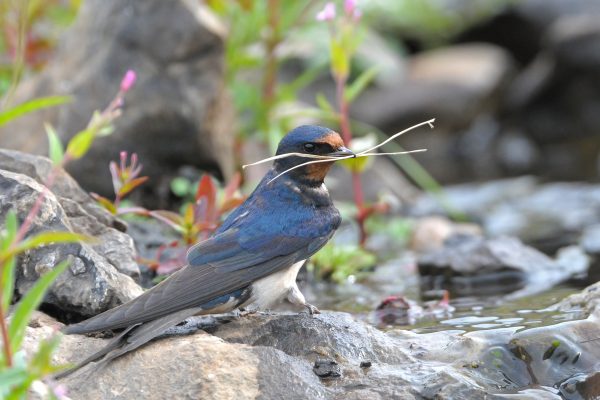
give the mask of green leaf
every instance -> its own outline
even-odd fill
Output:
[[[321,110],[331,113],[335,112],[332,106],[328,100],[322,92],[318,92],[316,96],[316,102],[318,106],[319,106]]]
[[[20,385],[27,380],[29,375],[27,370],[24,368],[18,368],[15,367],[0,371],[0,398],[5,398],[11,388],[12,387]]]
[[[358,158],[353,158],[341,160],[339,162],[343,166],[352,172],[359,173],[365,170],[367,166],[369,161],[369,157],[356,157]]]
[[[15,212],[9,211],[5,219],[5,232],[0,243],[0,259],[4,260],[0,267],[1,272],[0,277],[0,285],[3,289],[3,294],[0,300],[0,307],[7,311],[13,295],[14,285],[15,258],[10,256],[5,257],[4,255],[11,245],[17,233],[18,227],[17,216]]]
[[[78,133],[68,142],[66,154],[70,156],[71,159],[78,159],[84,156],[90,148],[92,143],[95,138],[95,131],[92,129],[86,129]]]
[[[43,232],[29,238],[19,243],[8,251],[7,252],[8,256],[12,256],[39,246],[55,243],[70,243],[82,241],[90,242],[94,240],[92,237],[65,231],[49,231],[47,232]]]
[[[350,103],[371,83],[376,76],[379,71],[379,66],[373,66],[362,73],[346,90],[344,95],[346,102]]]
[[[5,312],[8,311],[13,294],[14,288],[14,275],[16,262],[14,257],[8,257],[0,267],[1,271],[0,281],[0,285],[3,291],[0,306]]]
[[[118,192],[121,197],[125,197],[127,195],[133,190],[148,180],[147,176],[143,177],[141,177],[133,179],[128,181],[120,188]]]
[[[341,42],[337,40],[332,40],[330,49],[331,63],[331,68],[334,76],[343,79],[347,78],[350,69],[349,64],[349,58],[347,54],[346,50]]]
[[[112,214],[116,214],[118,210],[117,209],[112,201],[105,197],[99,195],[95,193],[90,193],[91,196],[103,207]]]
[[[170,189],[176,196],[181,197],[185,197],[190,193],[191,189],[191,182],[187,179],[183,177],[175,177],[170,183]]]
[[[5,248],[9,248],[8,247],[16,235],[17,234],[18,226],[17,216],[15,212],[11,210],[7,215],[5,219],[5,223],[6,235],[5,240],[6,240],[5,244]]]
[[[102,137],[111,135],[114,131],[115,129],[114,125],[108,125],[100,128],[97,133],[98,136]]]
[[[64,155],[64,151],[62,143],[52,125],[45,123],[44,126],[48,137],[49,147],[49,156],[52,161],[54,165],[61,165],[63,161]]]
[[[49,97],[45,97],[34,99],[18,105],[0,113],[0,126],[4,125],[10,121],[26,114],[42,109],[66,103],[72,100],[70,96],[50,96]]]
[[[15,310],[12,317],[9,328],[9,334],[11,347],[14,353],[18,350],[24,338],[25,329],[30,319],[32,314],[40,305],[48,289],[58,276],[63,273],[69,264],[69,260],[65,260],[56,265],[51,271],[40,277],[15,307]]]

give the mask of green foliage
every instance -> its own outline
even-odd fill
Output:
[[[67,96],[50,96],[48,97],[37,98],[20,104],[0,113],[0,126],[4,125],[12,120],[22,116],[26,114],[46,108],[66,103],[72,100]]]
[[[11,93],[23,76],[42,69],[54,50],[58,38],[66,26],[72,22],[79,8],[81,0],[2,0],[0,6],[0,54],[6,55],[5,62],[0,62],[0,97]]]
[[[55,130],[51,124],[45,123],[44,126],[48,137],[49,147],[49,156],[55,166],[61,165],[63,161],[64,157],[64,150],[61,142]]]
[[[70,141],[67,146],[66,153],[71,159],[75,160],[79,159],[85,155],[91,146],[96,134],[94,130],[89,129],[85,129],[77,133]]]
[[[373,217],[368,219],[365,224],[366,228],[369,233],[376,233],[383,234],[393,239],[397,243],[401,245],[407,242],[409,239],[413,230],[413,225],[412,221],[403,217],[393,217],[391,218],[387,215],[374,215]]]
[[[15,307],[9,327],[9,331],[10,343],[13,353],[19,349],[25,334],[25,329],[32,314],[40,305],[47,291],[59,275],[63,273],[69,264],[68,259],[57,264],[52,270],[40,277],[26,294]]]
[[[311,258],[311,262],[309,266],[310,270],[320,279],[330,280],[337,283],[343,283],[347,281],[350,276],[359,276],[375,266],[377,257],[372,253],[365,250],[358,246],[348,245],[344,246],[340,245],[335,245],[330,242]]]
[[[25,337],[26,328],[34,311],[38,308],[51,285],[70,263],[66,260],[59,263],[51,270],[39,278],[15,306],[10,319],[10,324],[5,317],[8,313],[14,287],[15,272],[16,264],[15,259],[21,253],[39,246],[83,240],[86,238],[69,232],[43,232],[23,240],[18,239],[19,229],[15,212],[9,212],[6,217],[4,230],[0,231],[0,301],[0,327],[4,333],[2,342],[3,350],[0,354],[0,398],[15,399],[25,398],[29,387],[33,382],[61,369],[52,364],[51,356],[58,343],[59,337],[55,336],[41,342],[37,350],[26,363],[21,345]]]
[[[4,229],[0,231],[0,328],[2,348],[0,352],[0,398],[15,399],[26,398],[32,384],[59,370],[52,362],[52,354],[58,344],[58,336],[40,342],[35,353],[26,361],[21,346],[25,336],[26,328],[34,311],[38,308],[51,285],[69,264],[67,260],[58,263],[50,271],[39,278],[14,308],[9,325],[7,317],[14,289],[16,258],[21,253],[42,246],[59,243],[67,243],[91,239],[71,232],[42,232],[26,238],[25,237],[47,193],[42,191],[24,220],[23,225],[19,228],[15,212],[10,212],[6,215]],[[50,173],[45,184],[51,187],[57,172],[57,168],[70,160],[82,157],[89,149],[95,137],[110,134],[113,120],[119,116],[125,90],[122,88],[115,98],[103,112],[95,112],[85,130],[75,135],[69,143],[65,154],[58,135],[51,125],[46,124],[50,153],[54,168]],[[25,114],[46,107],[63,103],[68,99],[63,96],[33,100],[10,109],[0,114],[0,125]],[[135,183],[120,188],[122,193],[126,193],[134,187]]]
[[[455,2],[450,5],[446,2],[434,1],[392,0],[374,0],[363,2],[366,19],[377,21],[377,29],[397,36],[401,35],[419,40],[426,47],[440,46],[464,30],[500,12],[509,5],[519,0],[477,0],[465,2]]]
[[[346,89],[344,94],[346,102],[350,103],[374,80],[378,73],[380,68],[377,66],[372,66],[372,67],[362,72]]]
[[[306,26],[313,23],[312,14],[317,1],[249,1],[214,0],[207,2],[230,28],[226,44],[227,85],[233,97],[235,107],[241,120],[240,135],[244,138],[248,135],[257,136],[273,151],[284,134],[295,126],[295,122],[290,116],[279,111],[297,101],[298,91],[314,80],[324,67],[323,63],[310,65],[291,81],[283,82],[278,77],[281,66],[292,58],[292,52],[283,50],[294,36]],[[249,84],[250,79],[259,83]]]
[[[181,234],[183,242],[188,246],[208,237],[220,224],[224,216],[243,202],[244,198],[239,193],[239,187],[241,183],[241,175],[237,173],[223,190],[219,190],[213,179],[208,175],[203,175],[196,186],[190,182],[182,183],[186,180],[179,180],[178,188],[183,195],[187,197],[191,188],[196,188],[193,201],[185,203],[180,214],[165,210],[151,211],[147,214],[164,222]]]
[[[15,362],[13,366],[4,370],[0,369],[0,398],[9,400],[28,399],[29,390],[33,383],[41,380],[52,374],[59,372],[65,368],[53,364],[52,359],[52,355],[56,350],[60,342],[60,335],[54,335],[49,338],[40,341],[37,351],[31,355],[30,360],[26,361],[23,351],[19,351],[15,356]],[[56,398],[51,394],[51,398]]]

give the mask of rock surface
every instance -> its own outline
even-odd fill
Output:
[[[95,315],[141,294],[141,288],[131,279],[139,277],[139,269],[135,259],[135,251],[132,239],[114,227],[123,225],[111,215],[98,206],[77,184],[67,173],[60,169],[55,176],[55,181],[28,233],[32,234],[50,230],[57,231],[70,231],[94,237],[99,242],[91,244],[63,244],[40,247],[27,252],[19,257],[15,290],[17,299],[26,292],[39,276],[66,258],[72,260],[69,269],[59,277],[47,295],[44,305],[59,308],[68,315],[78,317]],[[8,150],[0,150],[0,227],[9,211],[16,210],[21,223],[44,189],[41,182],[47,180],[53,166],[49,159]]]
[[[473,220],[480,222],[486,234],[493,237],[504,235],[518,237],[527,243],[548,253],[553,253],[561,247],[579,243],[581,236],[594,225],[600,224],[600,215],[597,211],[600,207],[600,185],[581,182],[563,182],[539,184],[534,177],[523,177],[478,183],[447,186],[444,190],[447,201],[455,210],[464,214]],[[446,213],[437,200],[426,194],[405,210],[414,216],[423,216]],[[591,250],[593,235],[591,230],[586,236],[584,247]]]
[[[134,88],[127,94],[124,113],[116,122],[116,130],[113,135],[97,140],[87,156],[69,166],[69,170],[84,188],[100,193],[112,193],[110,173],[100,174],[98,169],[118,157],[120,151],[137,152],[145,167],[144,173],[152,178],[153,187],[159,187],[162,178],[167,180],[181,165],[189,164],[227,178],[232,172],[231,108],[223,91],[223,29],[205,5],[183,0],[166,1],[158,0],[91,0],[83,3],[76,21],[65,34],[53,59],[42,73],[23,83],[16,93],[16,101],[25,101],[38,96],[64,94],[73,96],[73,101],[68,104],[24,116],[0,129],[0,146],[40,154],[47,154],[46,137],[42,134],[44,121],[52,123],[64,142],[86,126],[94,110],[104,108],[117,92],[121,78],[129,68],[135,70],[138,78]]]
[[[600,351],[596,344],[586,340],[598,332],[599,322],[597,312],[586,319],[561,323],[550,327],[526,329],[512,328],[472,332],[451,331],[422,334],[399,330],[382,332],[343,313],[327,312],[314,317],[303,314],[252,315],[239,318],[211,318],[208,325],[198,324],[212,334],[201,331],[187,335],[162,338],[101,368],[90,366],[62,381],[69,388],[69,396],[74,399],[101,398],[136,398],[269,399],[278,398],[301,399],[402,399],[513,398],[543,398],[560,399],[559,393],[575,387],[575,392],[600,394],[592,384],[569,385],[564,382],[586,382],[585,376],[593,377]],[[107,340],[74,335],[64,337],[54,359],[60,363],[77,361],[105,344]],[[30,354],[39,340],[55,331],[56,322],[39,317],[27,330],[26,351]]]
[[[554,260],[535,249],[525,245],[514,237],[501,237],[488,240],[480,236],[455,235],[446,240],[443,248],[423,255],[418,259],[418,264],[422,287],[429,289],[447,288],[457,296],[486,295],[512,292],[509,297],[519,297],[543,291],[578,274],[586,273],[589,265],[585,255],[578,248],[566,249]]]

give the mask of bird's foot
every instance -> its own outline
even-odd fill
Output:
[[[308,313],[311,315],[319,314],[321,313],[319,309],[315,306],[308,303],[305,303],[304,306],[308,309]]]
[[[255,309],[240,309],[235,312],[235,314],[237,318],[242,318],[251,315],[256,314],[258,311]]]
[[[275,314],[271,312],[268,310],[264,310],[262,311],[258,309],[253,308],[251,309],[241,309],[237,311],[236,316],[238,318],[240,318],[250,316],[267,316]]]

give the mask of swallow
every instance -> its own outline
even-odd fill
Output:
[[[187,265],[156,286],[130,301],[82,322],[68,326],[62,331],[66,334],[82,334],[108,330],[123,329],[107,346],[61,375],[65,376],[93,361],[105,363],[137,348],[192,316],[230,312],[236,309],[253,310],[269,309],[273,304],[285,299],[295,305],[306,307],[310,314],[319,313],[318,309],[306,301],[296,284],[298,271],[306,261],[329,241],[342,220],[324,184],[324,178],[335,161],[302,166],[280,175],[284,171],[306,162],[306,158],[297,155],[275,160],[272,166],[246,201],[233,211],[210,238],[195,245],[187,253]],[[304,125],[291,130],[280,142],[276,154],[298,153],[339,157],[354,156],[353,152],[346,148],[340,134],[320,126]]]

